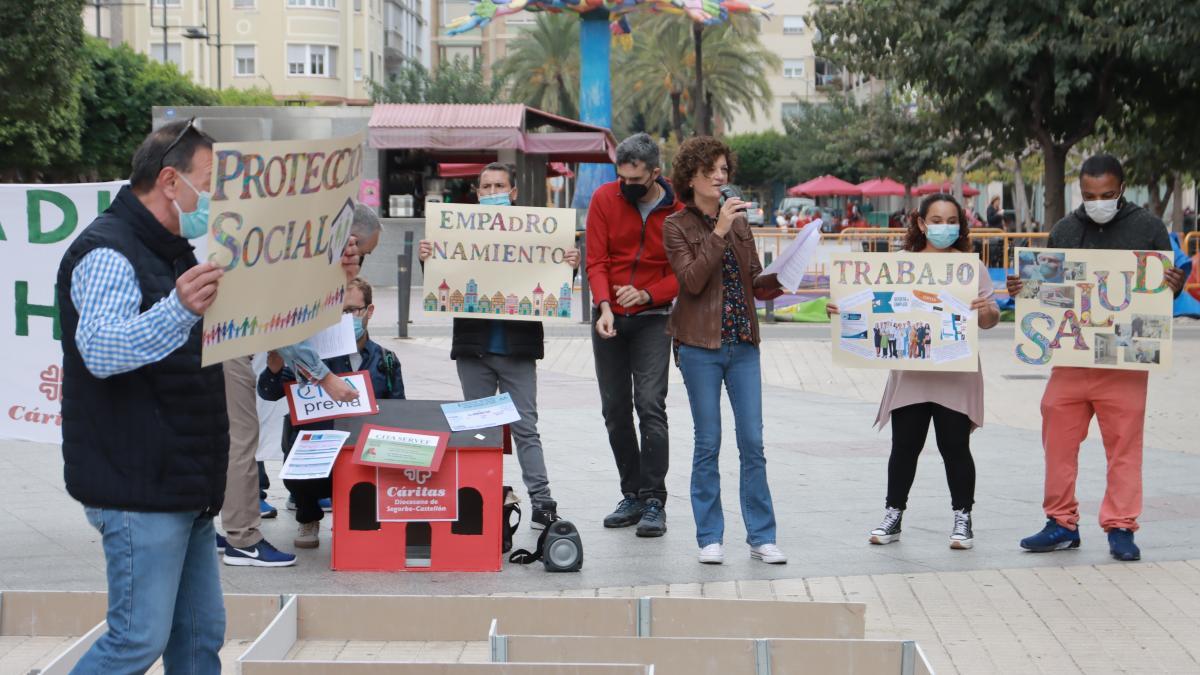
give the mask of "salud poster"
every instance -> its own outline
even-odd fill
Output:
[[[62,348],[56,286],[59,263],[70,244],[113,201],[124,182],[66,184],[0,184],[0,293],[6,300],[0,304],[0,353],[6,355],[0,373],[0,439],[15,439],[57,444],[61,442]]]
[[[837,304],[840,313],[831,321],[834,363],[842,366],[899,370],[978,371],[977,322],[969,304],[979,295],[980,275],[985,271],[976,255],[961,253],[906,253],[850,253],[833,255],[830,276],[831,302]]]
[[[204,316],[203,365],[297,343],[341,320],[345,281],[339,258],[349,238],[353,214],[353,199],[357,194],[362,171],[363,134],[340,138],[305,141],[220,143],[215,146],[207,258],[225,271],[216,300]]]
[[[513,320],[558,321],[572,319],[572,269],[564,258],[574,246],[576,214],[574,210],[510,206],[506,207],[459,204],[426,203],[425,237],[433,243],[433,254],[425,263],[426,295],[422,303],[425,313],[450,316]]]
[[[1172,346],[1173,294],[1166,281],[1164,272],[1173,266],[1173,252],[1081,249],[1043,249],[1017,248],[1016,274],[1024,284],[1016,300],[1015,356],[1022,362],[1037,366],[1066,366],[1153,371],[1170,368]]]

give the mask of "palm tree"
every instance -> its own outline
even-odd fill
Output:
[[[614,107],[618,109],[632,108],[641,113],[648,129],[671,129],[678,141],[683,141],[685,125],[695,130],[710,126],[706,120],[697,119],[696,93],[702,92],[705,105],[699,111],[701,116],[718,115],[728,120],[735,111],[744,111],[753,119],[758,111],[770,104],[773,97],[765,72],[780,68],[780,59],[759,42],[753,19],[706,28],[700,34],[703,68],[697,74],[696,65],[698,52],[691,23],[669,15],[637,17],[633,33],[636,46],[626,54],[619,55],[614,64]],[[696,86],[698,75],[704,87]]]
[[[510,95],[512,99],[542,110],[573,119],[577,118],[580,74],[579,47],[579,20],[572,12],[557,13],[540,13],[534,27],[512,42],[507,55],[497,66],[497,76],[511,84]]]

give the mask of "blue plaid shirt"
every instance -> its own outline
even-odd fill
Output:
[[[184,307],[174,291],[145,312],[140,312],[142,297],[134,269],[129,260],[113,249],[99,248],[88,253],[76,266],[72,273],[70,298],[79,314],[75,343],[88,370],[96,377],[101,379],[132,371],[160,360],[184,345],[193,326],[201,318]]]

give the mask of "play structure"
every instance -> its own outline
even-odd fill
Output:
[[[732,14],[769,15],[766,8],[737,0],[626,0],[615,2],[596,0],[477,0],[470,15],[455,20],[449,26],[449,34],[454,35],[487,26],[493,19],[522,12],[574,12],[580,15],[580,118],[584,123],[612,129],[612,113],[610,65],[610,45],[612,36],[627,35],[631,30],[627,15],[639,12],[680,15],[700,25],[713,25],[727,22]],[[615,179],[615,170],[611,164],[582,164],[578,173],[578,181],[572,204],[574,208],[587,209],[592,194],[599,185]]]

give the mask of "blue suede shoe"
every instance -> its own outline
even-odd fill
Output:
[[[278,514],[277,509],[270,504],[264,499],[260,499],[260,518],[267,519],[276,518]]]
[[[1136,561],[1140,560],[1140,549],[1134,542],[1134,535],[1133,531],[1123,528],[1114,528],[1108,532],[1108,537],[1111,556],[1118,561]]]
[[[227,542],[225,537],[217,533],[216,538],[216,547],[218,552],[224,552],[227,545]]]
[[[1043,530],[1036,534],[1021,540],[1020,546],[1024,549],[1034,552],[1047,552],[1080,547],[1080,537],[1077,530],[1071,530],[1060,525],[1052,518],[1047,520],[1047,522]]]
[[[324,512],[328,513],[332,511],[332,502],[330,498],[324,498],[319,500],[318,504]]]

